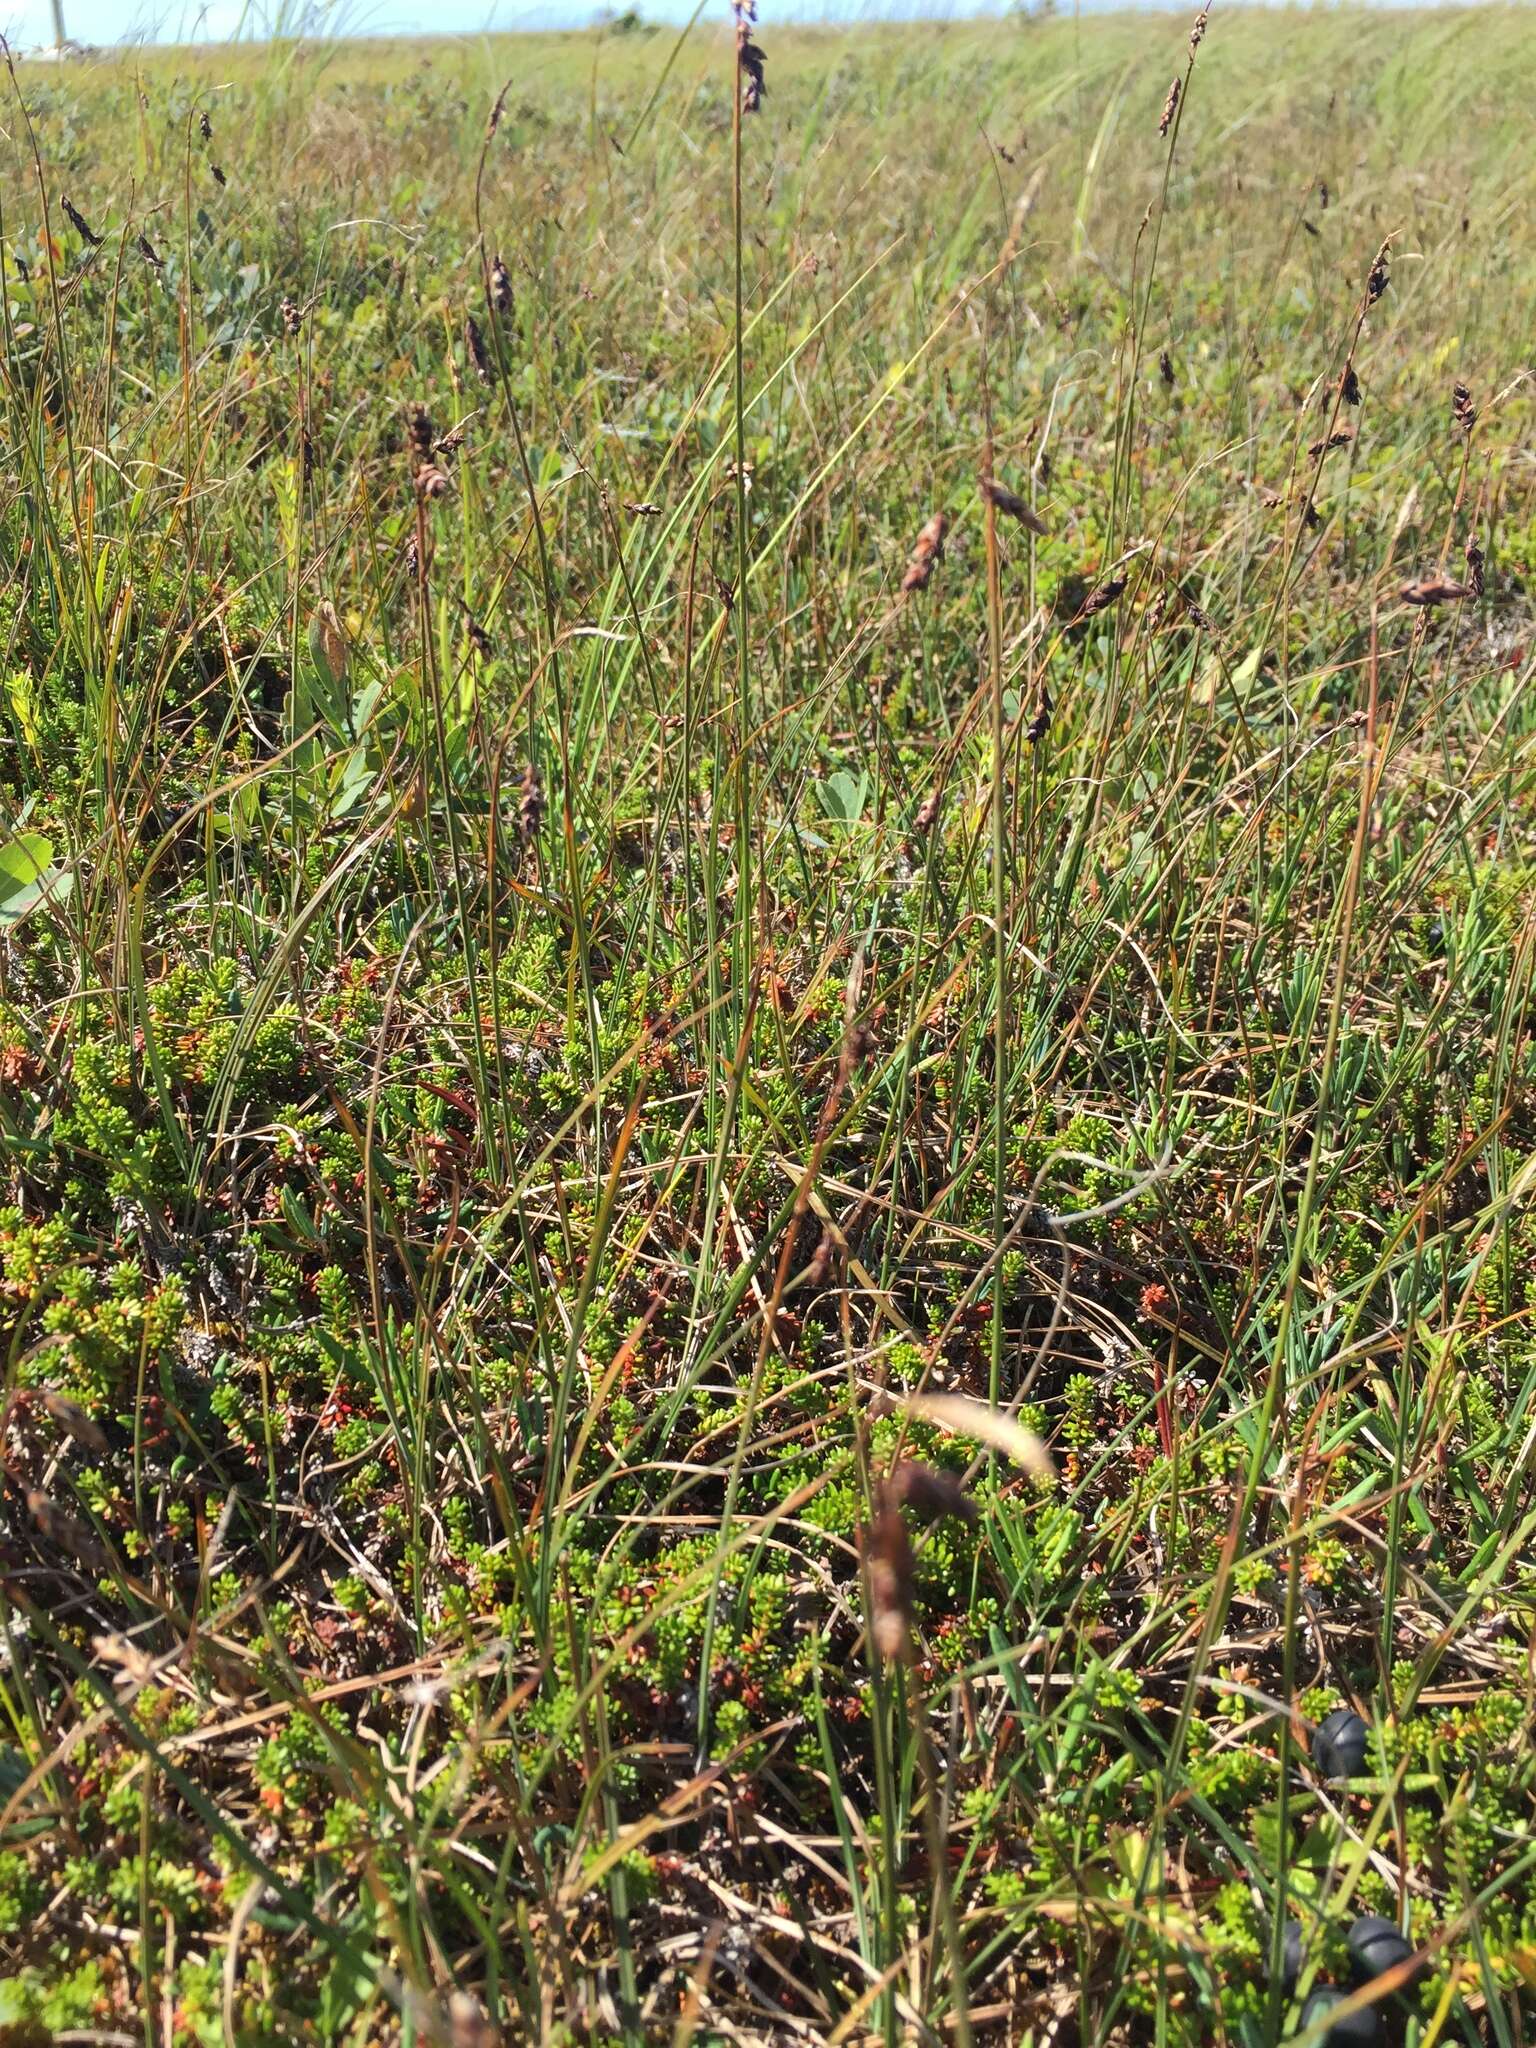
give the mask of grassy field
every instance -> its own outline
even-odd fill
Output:
[[[0,1312],[6,1359],[0,1572],[0,2043],[583,2044],[1528,2043],[1536,2026],[1536,738],[1531,334],[1536,37],[1517,11],[1216,13],[837,32],[726,29],[145,56],[11,73],[0,135],[4,478],[0,490]]]

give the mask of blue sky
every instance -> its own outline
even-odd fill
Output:
[[[224,40],[239,32],[261,34],[277,9],[261,0],[246,5],[244,0],[62,0],[66,30],[75,41],[99,45],[144,39],[177,41]],[[490,26],[512,26],[535,9],[524,0],[351,0],[345,11],[347,26],[379,34],[474,31]],[[0,25],[19,49],[53,40],[50,0],[0,0]],[[580,21],[592,10],[583,0],[571,0],[574,17]]]
[[[263,36],[279,16],[309,15],[312,25],[345,32],[384,35],[471,33],[494,29],[587,25],[605,6],[605,0],[61,0],[68,35],[93,46],[138,41],[223,41],[237,34]],[[782,18],[847,20],[945,15],[964,16],[1001,11],[1019,0],[771,0],[773,12]],[[19,51],[53,42],[51,0],[0,0],[0,29]],[[682,22],[692,14],[697,0],[634,0],[651,20]],[[1112,6],[1180,8],[1186,0],[1076,0],[1085,12]],[[728,0],[705,0],[705,18],[724,18]],[[617,12],[630,0],[606,0],[607,11]],[[1056,0],[1068,12],[1075,0]]]
[[[262,35],[285,0],[62,0],[67,34],[78,42],[99,45],[147,39],[171,41],[224,40],[237,33]],[[335,0],[325,13],[333,27],[371,34],[453,33],[560,24],[585,25],[600,9],[604,0]],[[775,9],[782,14],[845,19],[916,12],[970,14],[987,10],[987,0],[921,0],[794,0]],[[0,29],[21,51],[53,40],[50,0],[0,0]],[[695,0],[640,0],[641,11],[652,20],[687,20]],[[706,16],[724,16],[726,0],[706,0]],[[625,1],[609,0],[615,12]]]

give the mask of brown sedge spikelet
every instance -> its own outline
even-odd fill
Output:
[[[1341,425],[1325,436],[1320,438],[1309,445],[1307,453],[1313,457],[1319,457],[1350,444],[1354,438],[1354,429],[1347,425]]]
[[[490,296],[492,304],[498,313],[507,314],[513,310],[514,298],[510,274],[502,258],[498,255],[491,266],[490,275]]]
[[[842,1054],[843,1073],[845,1078],[858,1070],[873,1056],[878,1047],[878,1029],[884,1014],[884,1006],[879,1004],[868,1020],[850,1022],[845,1031]]]
[[[1410,605],[1427,609],[1446,603],[1459,601],[1473,594],[1469,585],[1438,577],[1428,577],[1404,586],[1400,593],[1402,600]]]
[[[467,438],[469,427],[478,416],[481,409],[477,409],[463,418],[452,428],[433,442],[433,453],[439,455],[449,455],[457,453],[463,446]]]
[[[78,1404],[52,1390],[45,1390],[38,1397],[45,1411],[70,1437],[98,1456],[109,1454],[110,1446],[104,1431]]]
[[[1361,389],[1353,361],[1346,363],[1340,379],[1340,392],[1344,403],[1351,406],[1358,406],[1361,401]]]
[[[937,786],[923,801],[914,817],[914,833],[924,836],[930,832],[939,817],[942,806],[942,792]]]
[[[1037,746],[1044,740],[1050,728],[1054,707],[1048,688],[1042,679],[1037,709],[1025,733],[1025,737],[1031,746]]]
[[[418,464],[430,461],[436,441],[435,429],[430,415],[425,406],[418,402],[411,407],[408,416],[408,435],[413,456]]]
[[[1091,591],[1079,609],[1077,616],[1078,621],[1090,619],[1112,606],[1124,591],[1127,580],[1123,575],[1107,579]]]
[[[464,326],[464,338],[467,353],[479,380],[484,385],[488,386],[493,382],[491,362],[482,330],[472,314],[466,314]]]
[[[1045,535],[1048,531],[1047,525],[1026,501],[989,477],[981,477],[979,485],[982,495],[998,511],[1016,520],[1038,535]]]
[[[463,616],[466,641],[477,655],[488,659],[494,652],[494,643],[491,636],[477,619],[467,604],[461,598],[460,605]]]
[[[917,537],[901,587],[904,594],[926,589],[934,568],[943,558],[944,539],[948,528],[948,516],[941,511],[935,513],[924,526]]]
[[[751,114],[759,112],[766,93],[764,73],[765,53],[752,39],[752,30],[756,22],[755,0],[734,0],[737,40],[737,64],[741,82],[740,92],[742,114]]]
[[[303,319],[303,310],[292,297],[285,295],[280,302],[280,316],[285,334],[290,338],[297,337],[301,330]]]
[[[1470,435],[1478,416],[1477,410],[1473,403],[1469,388],[1459,380],[1453,385],[1452,404],[1453,426],[1465,435]]]
[[[430,415],[424,405],[417,403],[412,406],[408,415],[408,434],[412,458],[413,481],[418,496],[429,501],[442,497],[449,489],[449,479],[433,460],[436,443],[436,434]]]
[[[957,1474],[917,1461],[900,1459],[874,1489],[874,1514],[861,1540],[869,1584],[871,1636],[877,1653],[887,1663],[910,1661],[916,1615],[916,1560],[902,1511],[904,1506],[926,1521],[935,1522],[949,1515],[973,1524],[977,1514]]]
[[[1182,80],[1176,75],[1169,88],[1160,118],[1158,131],[1160,136],[1166,137],[1172,125],[1177,112],[1182,92]]]
[[[804,1285],[815,1289],[824,1286],[835,1268],[838,1257],[838,1240],[830,1228],[823,1231],[804,1275]]]
[[[1203,6],[1197,14],[1191,27],[1189,39],[1189,46],[1192,57],[1204,39],[1208,24],[1208,9]]]
[[[1390,284],[1389,265],[1390,245],[1384,242],[1381,246],[1368,274],[1367,283],[1367,305],[1374,305],[1383,295]]]
[[[61,202],[63,210],[77,232],[88,245],[95,247],[101,246],[105,238],[94,232],[84,217],[66,195]]]
[[[94,1570],[105,1564],[105,1552],[91,1529],[60,1508],[42,1490],[34,1489],[26,1495],[28,1511],[35,1526],[46,1541],[74,1556],[79,1561]]]
[[[1485,560],[1483,552],[1475,538],[1469,535],[1464,548],[1464,553],[1467,564],[1467,585],[1468,595],[1474,598],[1481,598],[1485,593]]]
[[[976,1507],[966,1493],[960,1477],[954,1472],[918,1461],[903,1459],[894,1464],[884,1481],[888,1499],[908,1508],[925,1520],[934,1521],[949,1515],[972,1524],[978,1519]]]
[[[915,1617],[915,1558],[899,1507],[889,1500],[882,1500],[866,1533],[864,1544],[868,1575],[872,1639],[880,1658],[889,1663],[905,1662],[912,1652],[912,1627]]]

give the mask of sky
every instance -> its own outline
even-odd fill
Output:
[[[141,41],[224,41],[237,34],[259,37],[269,32],[278,16],[305,10],[333,31],[386,35],[465,33],[538,27],[585,26],[602,11],[619,12],[628,1],[594,0],[61,0],[68,37],[95,46]],[[1005,9],[1011,0],[774,0],[775,14],[801,19],[849,20],[950,14],[961,17]],[[0,29],[19,51],[51,44],[54,40],[50,0],[0,0]],[[692,14],[697,0],[636,0],[640,11],[649,20],[682,22]],[[705,18],[724,18],[728,0],[705,0]],[[1080,0],[1085,10],[1117,4],[1117,0]],[[1159,0],[1128,0],[1131,5],[1159,4]],[[1177,6],[1180,0],[1160,0],[1160,4]]]
[[[294,0],[61,0],[67,36],[83,44],[107,45],[128,41],[223,41],[237,34],[260,36],[268,32],[280,7],[289,10]],[[385,35],[464,33],[557,25],[584,26],[602,10],[603,0],[339,0],[320,7],[333,31]],[[926,1],[920,8],[882,0],[800,0],[778,11],[804,16],[846,19],[906,12],[971,14],[986,10],[986,0]],[[50,0],[0,0],[0,29],[16,49],[25,50],[54,42]],[[640,12],[653,20],[682,20],[692,13],[694,0],[640,0]],[[709,0],[704,13],[724,16],[724,0]],[[609,0],[609,11],[619,11],[625,0]]]
[[[77,42],[97,46],[140,41],[223,41],[237,35],[262,38],[285,18],[291,27],[302,13],[311,26],[336,32],[382,35],[445,34],[587,25],[601,12],[618,12],[631,0],[60,0],[67,34]],[[799,19],[849,20],[938,15],[966,16],[1002,10],[1019,0],[774,0],[774,13]],[[54,42],[50,0],[0,0],[0,28],[15,49],[24,51]],[[691,15],[698,0],[637,0],[639,11],[650,20],[681,22]],[[1078,0],[1085,10],[1116,5],[1177,7],[1180,0]],[[727,0],[705,0],[705,18],[721,18],[727,13]]]
[[[97,46],[130,41],[223,41],[237,34],[262,36],[279,10],[268,0],[61,0],[67,34],[76,41]],[[520,20],[546,11],[523,0],[349,0],[342,18],[345,27],[365,33],[390,34],[471,32],[491,27],[517,27]],[[51,0],[0,0],[0,27],[19,49],[53,42]],[[570,0],[571,17],[580,23],[595,11],[597,1]]]

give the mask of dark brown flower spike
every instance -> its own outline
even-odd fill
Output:
[[[1452,398],[1453,426],[1464,434],[1470,435],[1478,417],[1477,408],[1473,405],[1470,390],[1464,383],[1458,381],[1454,384]]]
[[[1358,406],[1361,401],[1361,389],[1355,367],[1351,362],[1346,364],[1340,380],[1340,388],[1343,401],[1350,406]]]
[[[465,637],[474,652],[482,657],[490,657],[494,652],[494,643],[490,635],[475,617],[466,603],[460,598],[460,607],[463,614]]]
[[[1389,265],[1389,244],[1383,243],[1375,259],[1367,278],[1367,303],[1373,305],[1380,299],[1390,284]]]
[[[62,199],[62,208],[77,232],[88,245],[95,247],[103,245],[104,237],[94,232],[84,217],[67,196]]]
[[[982,477],[979,484],[982,495],[1000,512],[1016,520],[1038,535],[1045,535],[1049,530],[1046,524],[1025,500],[988,477]]]
[[[434,500],[444,495],[449,488],[449,478],[434,462],[437,440],[432,420],[424,405],[417,403],[410,408],[408,416],[408,432],[412,461],[413,482],[417,493],[424,500]]]
[[[482,384],[489,386],[492,381],[492,366],[483,333],[473,315],[467,313],[464,326],[464,334],[466,350],[477,376]]]
[[[741,84],[741,107],[744,115],[758,112],[766,95],[764,73],[765,53],[752,39],[752,29],[756,21],[755,0],[733,0],[737,29],[737,61]]]
[[[136,246],[143,259],[152,267],[159,270],[164,268],[164,259],[157,254],[145,233],[140,232],[136,239]]]
[[[429,461],[434,451],[436,440],[435,429],[430,415],[425,406],[418,402],[411,406],[408,416],[408,433],[412,452],[417,464]]]
[[[285,295],[281,301],[279,310],[285,333],[291,338],[297,336],[301,330],[303,319],[303,310],[293,298]]]
[[[1182,90],[1182,80],[1176,75],[1168,90],[1159,124],[1158,135],[1166,137],[1177,113]]]
[[[1480,599],[1485,593],[1485,561],[1483,551],[1474,537],[1469,536],[1465,544],[1464,553],[1468,568],[1468,595]]]
[[[1341,425],[1325,437],[1320,438],[1309,445],[1308,452],[1309,456],[1318,457],[1348,445],[1354,440],[1354,429],[1347,425]]]
[[[1054,707],[1048,689],[1042,680],[1036,712],[1026,730],[1025,737],[1032,746],[1038,746],[1049,733]]]
[[[1077,620],[1088,620],[1112,606],[1124,591],[1127,579],[1123,576],[1109,578],[1091,591],[1077,613]]]
[[[492,265],[490,273],[490,293],[492,304],[499,313],[508,314],[513,310],[514,299],[511,278],[504,261],[499,255]]]

